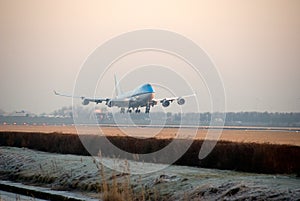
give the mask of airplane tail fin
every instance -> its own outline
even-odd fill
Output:
[[[122,94],[122,89],[121,91],[120,85],[117,79],[116,75],[114,75],[115,85],[115,93],[116,97],[117,97]]]

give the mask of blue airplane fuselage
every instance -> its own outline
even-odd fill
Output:
[[[135,108],[147,106],[152,99],[154,98],[155,92],[151,84],[144,84],[131,91],[124,93],[110,100],[108,104],[109,107],[118,106],[116,107],[131,108]]]

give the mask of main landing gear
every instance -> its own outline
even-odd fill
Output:
[[[133,110],[131,109],[129,107],[126,112],[128,113],[132,113]],[[121,109],[120,113],[124,114],[125,112],[125,108],[121,108]],[[134,110],[136,114],[137,113],[140,113],[141,110],[137,108],[137,109]]]
[[[149,103],[146,107],[145,113],[149,113],[150,111],[150,107]]]
[[[126,108],[121,108],[120,113],[123,114],[125,113],[125,110],[127,114],[128,113],[132,113],[133,109],[134,111],[134,112],[138,114],[139,113],[142,111],[138,108],[134,109],[129,108],[126,110],[124,109]],[[150,105],[148,105],[147,107],[146,105],[146,109],[145,113],[149,113],[150,111]]]
[[[140,109],[136,108],[134,111],[136,112],[134,113],[140,113]],[[128,113],[132,113],[132,109],[128,109],[127,112]]]

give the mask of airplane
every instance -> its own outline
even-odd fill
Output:
[[[127,107],[127,113],[131,113],[134,110],[136,114],[141,112],[140,108],[145,107],[145,113],[149,113],[151,107],[153,107],[159,103],[161,103],[163,107],[168,107],[172,102],[176,100],[177,104],[181,105],[185,104],[185,97],[194,96],[196,94],[179,97],[174,97],[159,99],[155,99],[155,92],[152,85],[148,83],[142,85],[138,87],[131,91],[124,93],[122,92],[115,76],[115,85],[116,97],[112,98],[90,98],[82,96],[74,96],[62,94],[54,91],[55,95],[67,97],[80,98],[82,99],[82,104],[87,106],[90,102],[94,102],[97,104],[104,102],[109,107],[121,107],[121,113],[125,113]]]

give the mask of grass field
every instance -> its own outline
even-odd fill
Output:
[[[172,201],[177,200],[256,200],[299,200],[300,194],[300,186],[299,179],[292,175],[272,175],[249,173],[234,171],[211,169],[172,165],[162,170],[146,174],[135,175],[131,173],[127,174],[118,172],[113,169],[104,166],[94,158],[89,156],[67,155],[36,151],[31,149],[11,147],[0,147],[0,179],[7,180],[34,186],[49,188],[53,191],[58,190],[69,191],[105,201],[118,200],[134,201],[153,200],[168,200]],[[114,163],[115,159],[101,158],[108,163]],[[151,164],[143,164],[154,168],[161,165]],[[126,164],[127,161],[122,160],[118,162]],[[37,195],[29,193],[36,198],[30,200],[36,200]],[[51,200],[59,200],[56,198],[51,198]]]
[[[136,160],[136,154],[152,153],[162,149],[172,142],[172,140],[176,141],[176,146],[173,150],[174,155],[179,151],[184,143],[191,140],[191,145],[187,151],[174,164],[211,168],[235,170],[251,172],[266,173],[292,173],[300,175],[300,152],[299,133],[295,132],[263,131],[223,130],[221,137],[212,152],[203,160],[199,160],[198,155],[200,149],[203,143],[207,130],[198,130],[197,135],[195,139],[174,139],[177,132],[177,128],[166,128],[160,131],[153,128],[144,128],[140,129],[132,128],[122,128],[121,130],[115,127],[106,127],[102,128],[106,138],[113,144],[120,149],[130,153],[125,156],[121,155],[113,150],[106,144],[96,144],[102,142],[104,136],[95,135],[96,127],[84,127],[83,130],[86,134],[79,138],[74,127],[38,126],[2,126],[0,132],[0,145],[5,146],[26,147],[43,151],[67,154],[87,155],[92,154],[97,156],[100,150],[104,157],[114,157],[125,158],[131,160]],[[164,159],[169,156],[162,156],[149,161],[145,160],[145,162],[151,162],[164,163]],[[82,139],[88,144],[94,145],[95,149],[87,151],[82,144]],[[193,130],[186,128],[182,131],[187,135]],[[143,158],[139,158],[140,162],[144,160]],[[130,136],[126,136],[125,133],[130,134]],[[152,136],[151,133],[158,133]]]
[[[259,143],[280,144],[293,145],[300,146],[300,133],[292,130],[281,131],[265,130],[254,130],[246,129],[240,130],[236,129],[232,130],[228,129],[222,131],[219,141],[224,141],[236,142],[251,143]],[[165,139],[176,138],[176,133],[178,132],[178,128],[141,128],[125,127],[121,128],[115,127],[109,127],[101,126],[102,133],[106,136],[124,136],[150,138],[154,137],[160,139]],[[30,125],[0,125],[0,131],[8,131],[42,133],[49,133],[76,134],[77,132],[75,126],[56,126],[40,125],[36,126]],[[80,126],[80,130],[85,134],[92,135],[99,132],[99,128],[95,126]],[[199,128],[195,136],[195,139],[200,140],[204,140],[207,134],[208,129],[203,129]],[[181,132],[187,136],[191,133],[195,132],[196,129],[182,128]]]

